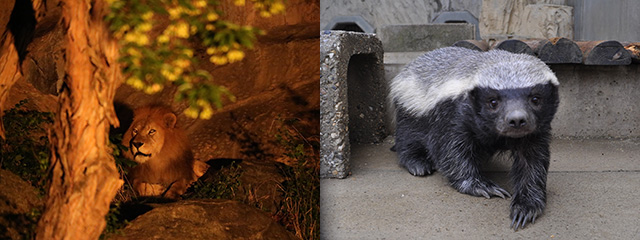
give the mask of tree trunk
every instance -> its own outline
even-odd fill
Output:
[[[19,58],[17,50],[14,43],[14,37],[8,27],[9,17],[10,16],[15,2],[13,1],[1,1],[4,9],[0,11],[0,137],[5,138],[5,129],[2,121],[2,117],[4,114],[4,104],[8,96],[11,87],[22,75],[19,66]]]
[[[101,0],[89,1],[63,0],[63,25],[67,29],[66,65],[66,74],[59,98],[59,107],[50,137],[52,146],[51,177],[45,208],[37,229],[37,239],[97,239],[105,226],[105,216],[109,209],[109,205],[122,183],[119,177],[108,143],[108,132],[110,124],[115,126],[119,124],[113,108],[113,100],[115,92],[121,81],[120,69],[117,63],[118,48],[115,41],[110,36],[103,19],[108,9],[106,2]]]

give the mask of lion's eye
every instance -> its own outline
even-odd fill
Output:
[[[137,129],[133,129],[132,132],[133,136],[134,135],[138,134],[138,130]]]
[[[149,135],[153,135],[156,131],[155,129],[150,129],[149,131]]]

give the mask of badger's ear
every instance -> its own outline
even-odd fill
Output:
[[[177,119],[176,115],[172,113],[166,113],[163,117],[163,122],[166,128],[170,128],[168,129],[174,128],[176,123]]]

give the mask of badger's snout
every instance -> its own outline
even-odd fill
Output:
[[[500,134],[504,136],[515,138],[519,138],[531,133],[535,130],[535,119],[532,113],[528,111],[523,105],[519,104],[512,104],[516,106],[507,107],[502,118],[498,118],[497,125],[497,129]]]
[[[528,117],[526,112],[521,110],[516,110],[509,113],[508,114],[505,121],[509,126],[511,128],[518,129],[527,125],[527,119]]]

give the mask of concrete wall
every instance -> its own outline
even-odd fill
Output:
[[[589,138],[606,137],[620,138],[635,137],[640,137],[640,110],[639,106],[640,90],[640,64],[633,64],[625,66],[596,66],[572,65],[550,65],[560,81],[560,106],[552,124],[554,137],[585,137]]]
[[[636,0],[617,0],[613,1],[595,0],[568,0],[567,4],[574,7],[574,39],[587,41],[592,40],[612,40],[636,42],[640,42],[640,3]]]

